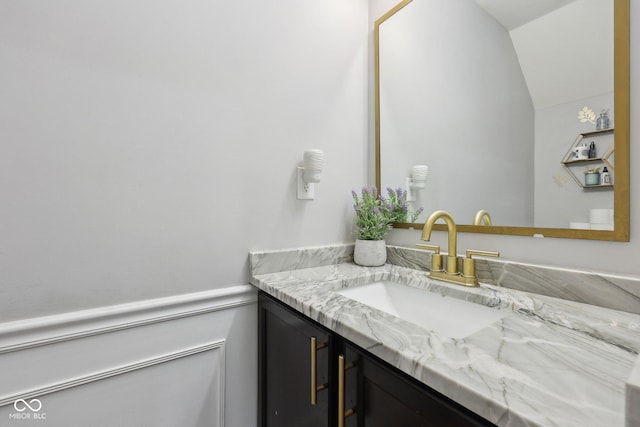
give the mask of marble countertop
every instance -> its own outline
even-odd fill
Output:
[[[640,349],[640,315],[488,285],[472,288],[431,280],[426,272],[390,264],[373,268],[360,267],[348,261],[336,264],[254,275],[250,283],[271,295],[499,426],[621,427],[625,426],[625,383],[632,370]],[[340,295],[334,291],[381,280],[391,280],[414,287],[423,288],[505,310],[508,316],[464,338],[447,338]]]

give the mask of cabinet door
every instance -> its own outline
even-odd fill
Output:
[[[349,383],[346,383],[347,391],[345,395],[349,405],[357,407],[356,414],[345,419],[345,426],[376,427],[401,426],[422,427],[449,427],[494,426],[491,423],[398,370],[348,344],[345,353],[347,359],[355,360],[357,373],[358,389],[355,401],[349,395]],[[357,418],[357,423],[350,419]]]
[[[329,353],[332,347],[331,338],[329,333],[307,319],[261,292],[259,298],[259,417],[261,427],[327,427],[329,423],[329,411],[334,409],[330,402],[328,386],[330,371],[330,360]],[[312,403],[313,396],[312,385],[315,381],[315,403]],[[316,350],[311,349],[314,341]]]

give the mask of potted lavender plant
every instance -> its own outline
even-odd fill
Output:
[[[354,263],[364,266],[382,266],[386,261],[387,256],[386,249],[386,244],[384,239],[390,227],[391,218],[389,208],[382,198],[378,196],[375,186],[370,188],[363,188],[360,197],[354,190],[352,193],[356,215],[356,228],[355,232],[357,237],[354,252]]]
[[[414,223],[422,212],[424,208],[420,207],[415,211],[411,211],[411,210],[407,201],[407,191],[400,188],[394,190],[388,186],[387,191],[388,197],[386,201],[390,215],[390,222],[401,223]]]

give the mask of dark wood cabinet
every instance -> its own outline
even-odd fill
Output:
[[[357,371],[358,385],[358,392],[352,405],[357,406],[357,424],[352,425],[371,427],[403,426],[428,427],[438,426],[449,427],[493,426],[493,424],[473,413],[450,399],[436,392],[418,381],[370,354],[347,343],[345,352],[353,362]]]
[[[259,297],[259,417],[261,427],[281,427],[292,426],[325,427],[330,425],[329,417],[335,400],[328,387],[332,370],[332,359],[329,354],[334,351],[331,333],[325,329],[316,325],[287,307],[261,293]],[[314,382],[315,391],[311,390]]]
[[[458,427],[492,426],[494,425],[408,375],[264,293],[259,293],[259,426],[264,427],[384,427],[392,426],[405,427]],[[315,381],[316,403],[312,404],[312,385]]]

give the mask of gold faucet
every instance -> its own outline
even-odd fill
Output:
[[[466,250],[466,258],[463,259],[463,271],[461,274],[458,267],[457,246],[457,231],[455,222],[450,214],[442,209],[431,214],[424,224],[422,236],[422,241],[429,241],[433,227],[436,221],[441,218],[445,221],[448,231],[448,251],[446,261],[446,270],[442,270],[442,257],[439,246],[420,244],[415,245],[419,248],[432,250],[435,252],[432,258],[432,264],[430,272],[430,276],[437,279],[468,286],[478,286],[478,281],[475,272],[475,259],[472,258],[473,255],[488,256],[499,256],[499,252],[494,252],[471,250]]]
[[[455,222],[452,217],[447,211],[440,210],[431,214],[425,223],[421,239],[424,241],[429,241],[430,239],[433,226],[437,220],[441,218],[444,219],[448,229],[448,252],[446,262],[446,267],[445,274],[452,275],[458,275],[459,273],[458,269],[457,250],[457,231]]]
[[[490,216],[488,212],[486,210],[482,209],[477,212],[477,213],[474,220],[473,225],[483,225],[483,221],[484,221],[484,225],[488,226],[492,226],[492,221]]]

